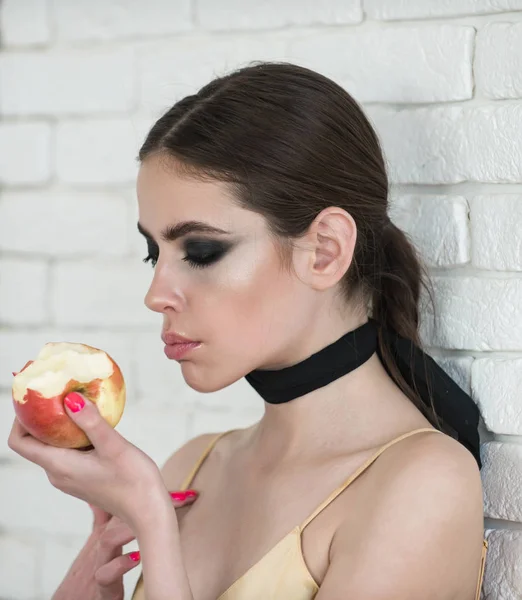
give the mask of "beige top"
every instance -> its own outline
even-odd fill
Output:
[[[297,525],[257,562],[251,567],[224,592],[219,596],[218,600],[311,600],[316,596],[319,586],[310,573],[304,560],[301,544],[301,533],[310,522],[360,475],[390,446],[412,435],[423,432],[444,433],[434,428],[422,428],[411,431],[396,438],[385,444],[321,503],[301,525]],[[188,488],[203,462],[219,439],[234,429],[218,434],[210,443],[189,473],[180,489],[182,491]],[[479,600],[482,584],[488,544],[484,538],[475,597],[475,600]],[[142,575],[141,574],[131,600],[145,600]]]

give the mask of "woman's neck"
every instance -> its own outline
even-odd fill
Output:
[[[309,460],[320,455],[341,452],[350,453],[380,445],[399,433],[418,427],[430,426],[429,422],[396,385],[386,372],[376,353],[356,369],[325,386],[284,404],[272,404],[265,402],[264,417],[247,431],[244,448],[255,465],[258,460],[264,467]]]

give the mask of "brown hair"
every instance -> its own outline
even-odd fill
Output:
[[[412,243],[388,218],[388,181],[384,157],[377,135],[359,105],[344,89],[328,78],[309,69],[285,62],[256,62],[213,80],[193,95],[186,96],[169,109],[152,127],[137,157],[141,162],[154,153],[174,158],[188,175],[228,182],[236,200],[241,207],[263,215],[280,252],[283,266],[288,267],[293,242],[307,231],[315,217],[326,207],[337,206],[351,214],[357,226],[357,237],[353,260],[339,287],[346,302],[358,299],[371,309],[371,316],[382,326],[391,329],[420,347],[418,306],[422,285],[426,289],[435,309],[428,274]],[[418,393],[403,378],[379,328],[379,345],[384,364],[394,381],[428,419],[440,426],[431,396],[431,411],[421,400]]]

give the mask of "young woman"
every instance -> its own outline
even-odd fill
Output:
[[[219,78],[178,102],[155,123],[141,148],[138,180],[139,230],[145,237],[154,276],[145,301],[148,308],[162,314],[166,355],[179,363],[187,385],[201,392],[216,392],[245,377],[264,401],[264,416],[251,427],[203,435],[189,441],[170,458],[161,471],[163,486],[170,490],[197,489],[198,499],[177,511],[139,500],[133,513],[99,495],[99,506],[129,520],[139,543],[143,571],[133,595],[133,600],[346,600],[477,600],[480,594],[487,544],[484,539],[477,407],[421,348],[418,331],[422,288],[430,292],[426,272],[407,236],[388,219],[388,183],[384,159],[376,134],[356,101],[337,84],[313,71],[287,63],[257,63]],[[113,577],[98,577],[98,583],[113,584],[100,595],[105,600],[122,594],[113,581],[131,568],[131,559],[113,554]]]
[[[178,357],[186,384],[201,392],[217,391],[245,376],[265,401],[264,417],[252,427],[198,438],[166,470],[171,486],[196,487],[201,497],[179,517],[183,560],[197,600],[379,598],[470,599],[477,598],[483,535],[482,494],[479,471],[471,453],[448,435],[436,435],[437,415],[409,388],[383,335],[385,327],[418,345],[420,262],[407,238],[388,220],[388,184],[383,157],[375,134],[357,103],[337,84],[307,69],[281,64],[260,64],[217,79],[175,105],[154,125],[141,149],[138,183],[139,222],[155,272],[145,304],[163,315],[164,332],[181,334],[200,344]],[[461,398],[448,399],[448,410],[471,409]],[[133,599],[144,599],[141,582]],[[475,444],[477,431],[468,431]],[[370,468],[369,460],[381,456]]]

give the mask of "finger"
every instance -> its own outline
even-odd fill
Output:
[[[96,405],[84,396],[76,392],[72,392],[67,395],[64,400],[64,404],[68,415],[85,433],[94,447],[98,450],[109,456],[116,456],[124,447],[124,439],[101,415]]]
[[[110,521],[105,525],[103,530],[100,534],[98,541],[98,550],[96,562],[96,566],[100,568],[114,559],[122,555],[123,546],[137,538],[133,531],[127,524],[117,517],[112,517]]]
[[[24,458],[42,467],[49,472],[54,472],[57,465],[63,465],[67,459],[67,454],[70,450],[51,446],[31,436],[18,420],[15,417],[8,440],[8,446],[15,452]]]
[[[98,569],[95,573],[95,580],[99,586],[106,588],[104,591],[105,597],[102,592],[102,598],[108,598],[112,597],[109,595],[111,586],[119,585],[123,575],[131,570],[135,567],[140,564],[139,556],[139,552],[133,552],[120,556],[119,556]],[[136,557],[137,554],[139,560],[134,560],[130,557],[132,556]]]
[[[18,435],[21,437],[25,436],[29,434],[28,430],[24,427],[17,417],[15,417],[12,427],[11,432],[13,434]]]
[[[182,491],[177,491],[169,492],[172,501],[175,508],[179,508],[194,503],[198,496],[198,492],[194,490],[186,490]]]
[[[21,423],[16,416],[13,422],[8,440],[8,446],[13,441],[26,437],[32,437],[28,431]]]

